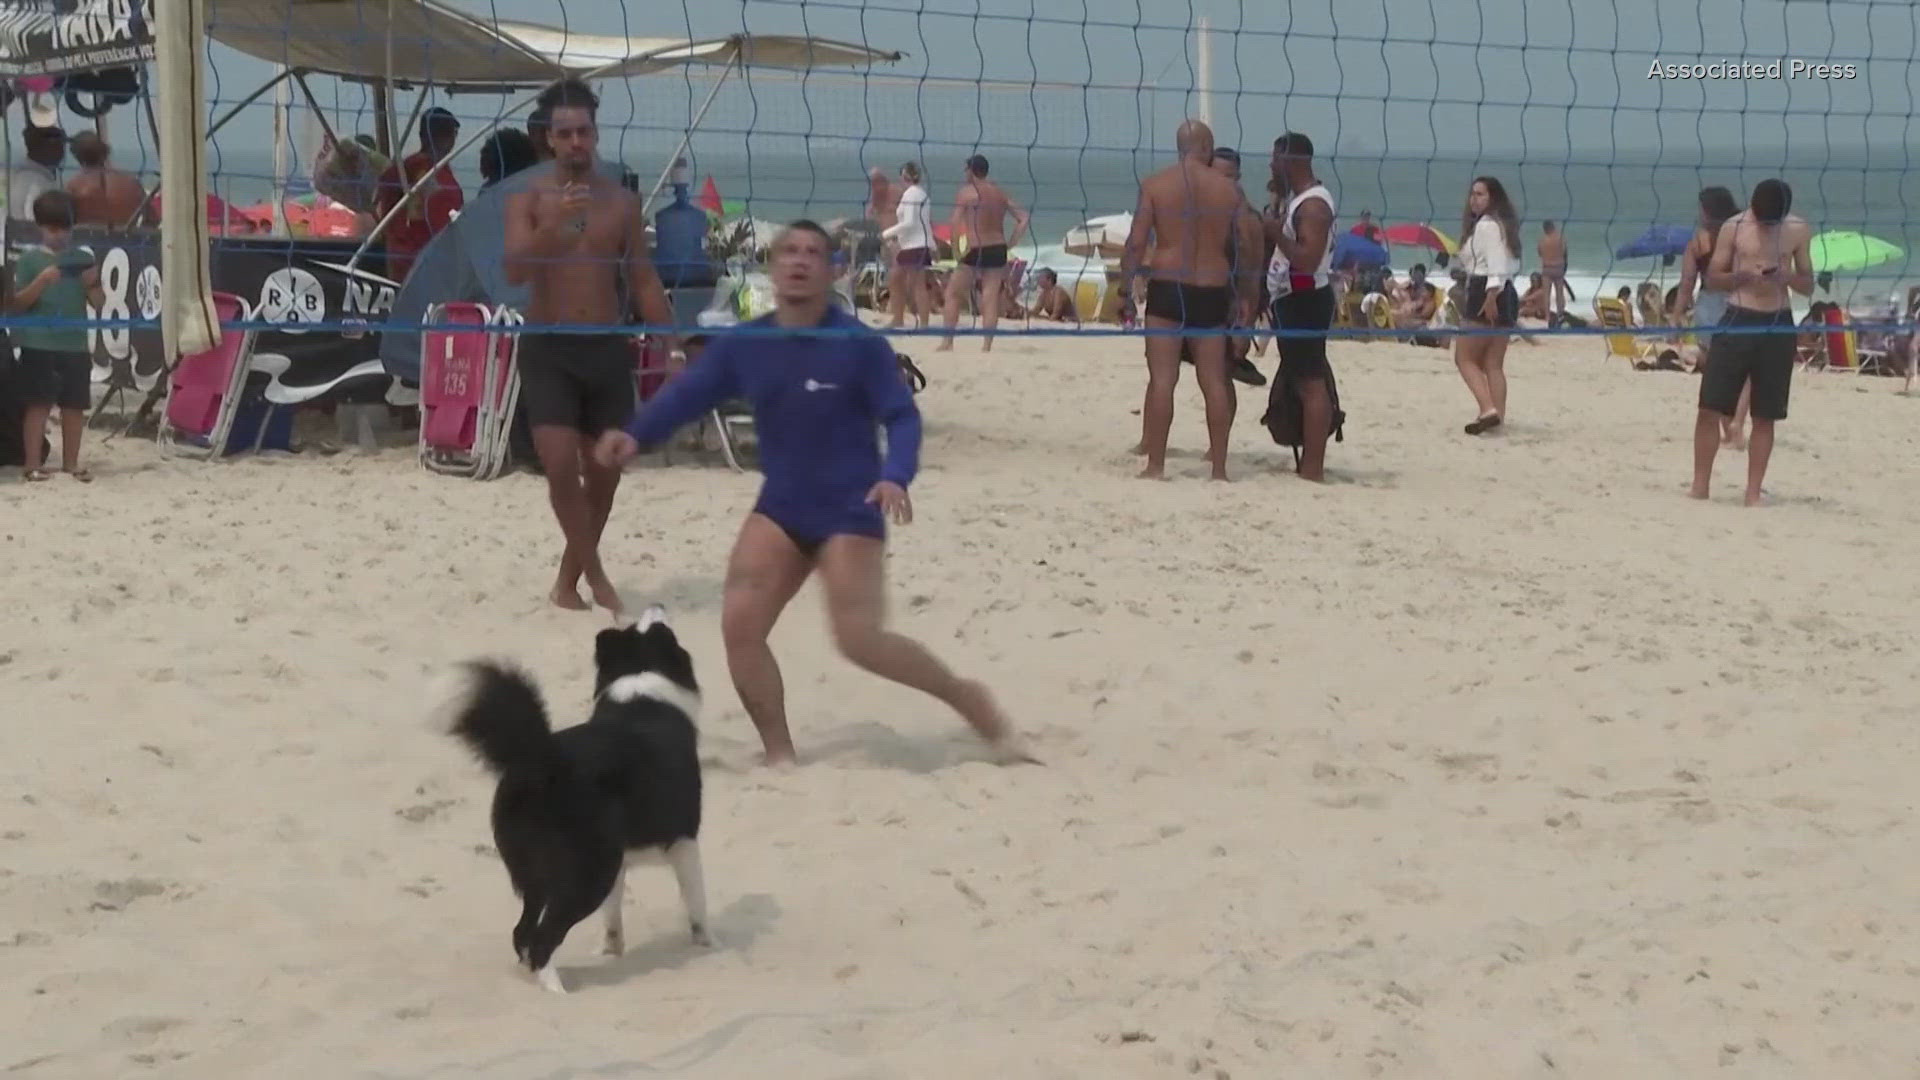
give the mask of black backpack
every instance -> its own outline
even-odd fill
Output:
[[[1282,374],[1275,379],[1270,392],[1269,408],[1260,421],[1269,431],[1276,444],[1292,448],[1297,468],[1300,462],[1304,441],[1302,408],[1295,382]],[[1337,384],[1329,368],[1326,379],[1331,408],[1331,436],[1335,442],[1344,442],[1344,423],[1347,416],[1340,407]]]

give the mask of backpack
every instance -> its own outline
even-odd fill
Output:
[[[896,352],[895,358],[902,377],[912,393],[916,394],[925,389],[928,383],[928,379],[907,354]]]
[[[1270,391],[1269,408],[1260,421],[1270,432],[1275,443],[1292,448],[1297,468],[1301,458],[1301,450],[1304,444],[1303,412],[1295,382],[1282,372],[1275,380]],[[1335,442],[1344,442],[1344,423],[1346,416],[1340,406],[1336,382],[1330,368],[1326,379],[1331,408],[1330,434]]]

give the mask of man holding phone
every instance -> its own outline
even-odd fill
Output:
[[[1773,446],[1775,423],[1786,418],[1797,337],[1788,291],[1810,296],[1815,283],[1810,254],[1810,229],[1805,221],[1789,214],[1793,194],[1784,180],[1766,179],[1755,186],[1748,209],[1727,220],[1721,227],[1706,275],[1706,288],[1728,292],[1728,307],[1712,339],[1701,384],[1694,442],[1694,474],[1690,496],[1704,501],[1709,495],[1712,467],[1721,442],[1721,418],[1734,416],[1743,390],[1751,382],[1751,427],[1745,506],[1761,505],[1763,482]]]
[[[620,478],[619,467],[599,464],[589,452],[602,432],[622,427],[634,411],[636,359],[627,317],[636,308],[649,327],[671,328],[674,320],[664,288],[650,258],[640,197],[599,172],[597,154],[597,98],[583,82],[571,78],[552,85],[538,103],[553,157],[528,190],[510,195],[506,213],[505,271],[509,283],[530,285],[527,323],[546,329],[523,332],[518,357],[522,399],[555,516],[565,537],[565,548],[550,600],[569,610],[589,610],[577,591],[583,577],[596,604],[620,615],[622,602],[602,566],[597,548]],[[673,339],[673,359],[683,362],[684,353]],[[584,326],[599,332],[566,332]]]

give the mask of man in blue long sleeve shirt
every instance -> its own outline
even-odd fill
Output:
[[[726,579],[721,626],[734,686],[761,736],[768,765],[792,765],[796,755],[785,715],[783,679],[767,642],[776,620],[812,572],[820,572],[836,644],[847,658],[868,671],[936,697],[956,710],[996,751],[1001,761],[1030,760],[985,684],[958,677],[920,643],[886,629],[884,561],[887,517],[902,525],[912,521],[908,488],[916,475],[921,438],[920,415],[886,340],[831,304],[831,240],[819,225],[802,220],[785,229],[771,248],[776,310],[739,333],[723,334],[637,414],[625,430],[605,433],[597,450],[603,465],[618,465],[729,399],[744,398],[752,405],[764,477],[762,490],[735,543]],[[773,334],[774,328],[827,331],[820,334]],[[884,458],[875,431],[882,425],[888,434]]]

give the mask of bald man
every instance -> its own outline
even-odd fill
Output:
[[[1228,376],[1226,329],[1236,322],[1249,323],[1256,303],[1263,237],[1258,217],[1249,211],[1239,185],[1213,167],[1214,139],[1209,126],[1189,119],[1176,131],[1177,162],[1144,179],[1121,266],[1121,280],[1129,285],[1136,274],[1146,274],[1145,348],[1149,377],[1142,413],[1143,437],[1136,451],[1148,458],[1140,477],[1162,480],[1184,338],[1189,341],[1205,404],[1212,480],[1227,481],[1226,450],[1236,407],[1234,386]]]

